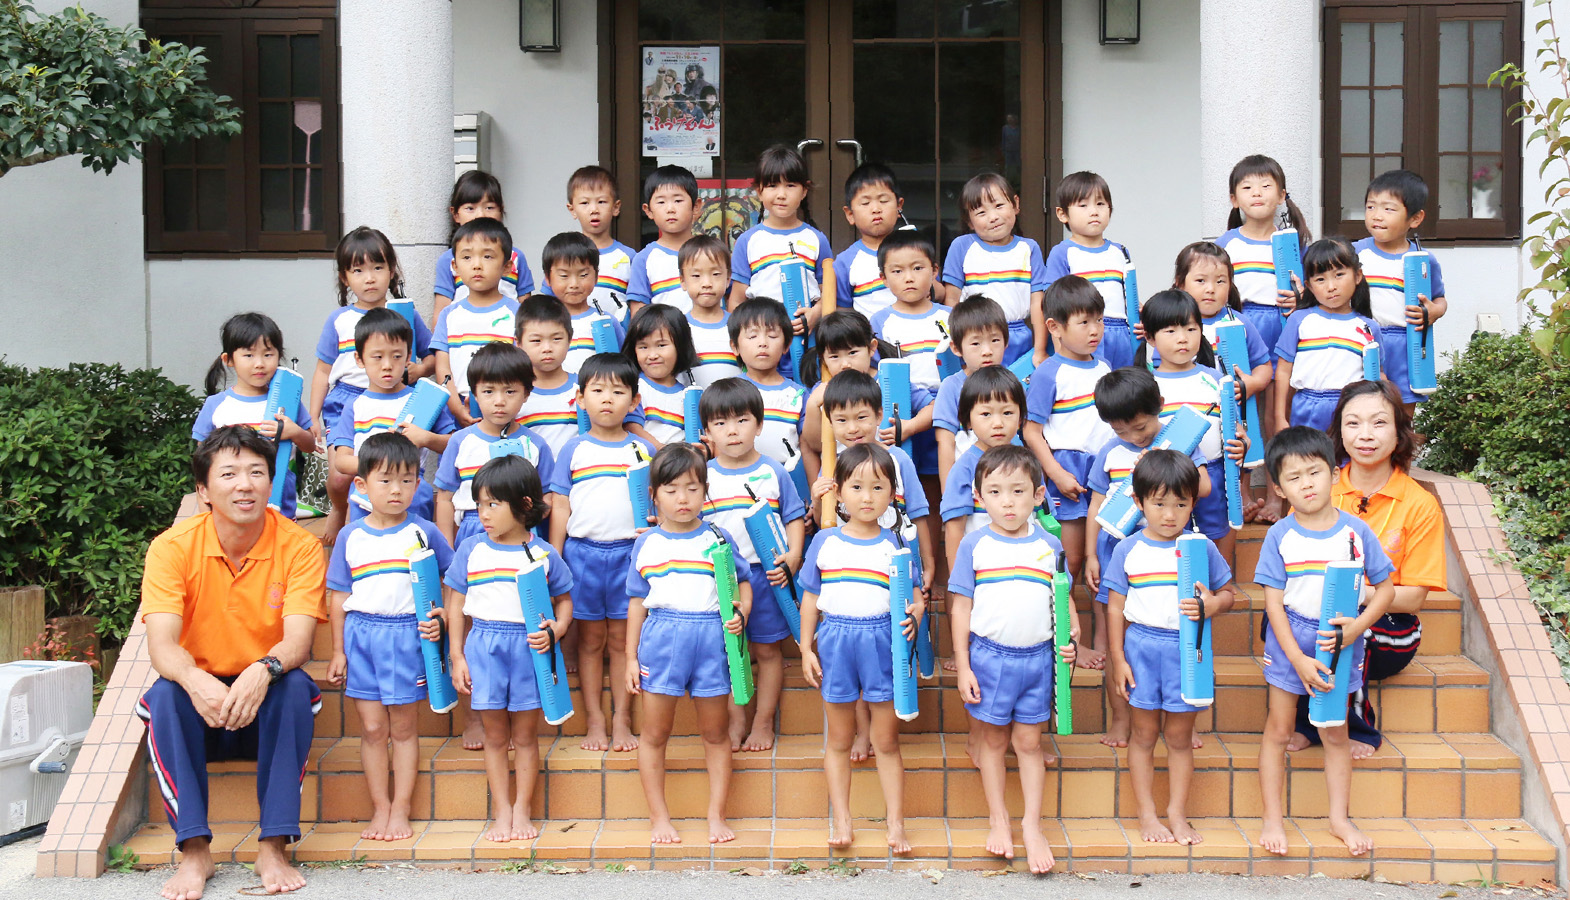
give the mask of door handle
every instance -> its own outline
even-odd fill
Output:
[[[838,140],[834,143],[842,149],[852,150],[857,168],[863,164],[864,158],[864,152],[862,146],[858,141],[850,139]]]
[[[804,154],[807,150],[822,147],[824,142],[818,139],[805,139],[796,143],[796,148],[799,154]]]

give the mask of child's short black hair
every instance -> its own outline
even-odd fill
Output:
[[[621,353],[637,364],[636,348],[638,343],[662,331],[668,335],[675,348],[674,372],[679,373],[689,372],[700,363],[694,346],[690,324],[685,316],[676,307],[662,303],[647,303],[635,313],[630,321]]]
[[[367,479],[379,469],[387,469],[393,472],[410,471],[418,473],[420,466],[420,452],[406,436],[395,432],[382,432],[367,438],[356,452],[358,478]]]
[[[487,243],[494,243],[500,246],[503,257],[510,258],[513,248],[513,243],[510,233],[500,220],[488,217],[478,217],[460,226],[454,231],[449,247],[455,251],[459,242],[465,240],[476,240]]]
[[[276,444],[248,425],[229,425],[216,428],[198,444],[192,456],[191,465],[192,474],[197,485],[206,486],[214,458],[225,452],[249,452],[262,458],[271,477],[283,477],[275,471]]]
[[[482,466],[474,477],[472,484],[473,497],[478,501],[483,493],[509,506],[513,516],[523,527],[531,531],[544,519],[547,512],[540,476],[534,464],[516,454],[491,459]]]
[[[222,352],[211,365],[204,381],[205,393],[210,396],[223,390],[227,375],[226,355],[232,361],[233,355],[261,343],[276,351],[282,364],[284,353],[283,339],[281,330],[274,320],[264,314],[252,312],[233,315],[221,326],[220,339]]]
[[[477,169],[464,172],[456,179],[449,201],[450,210],[454,212],[467,205],[480,203],[489,198],[505,216],[505,205],[499,180],[492,174]],[[454,235],[459,227],[454,219],[449,234],[449,247],[453,244]]]
[[[1140,311],[1140,321],[1148,338],[1141,342],[1135,354],[1135,366],[1144,366],[1150,357],[1155,335],[1166,328],[1190,325],[1201,328],[1196,362],[1200,365],[1214,368],[1216,364],[1215,350],[1202,333],[1203,317],[1196,300],[1184,290],[1173,288],[1158,292],[1146,300]]]
[[[1163,494],[1197,501],[1200,481],[1198,468],[1190,457],[1171,449],[1151,449],[1141,457],[1130,476],[1133,495],[1141,501]]]
[[[1318,458],[1323,459],[1333,472],[1336,466],[1333,442],[1327,432],[1307,426],[1293,426],[1279,432],[1268,442],[1266,450],[1266,466],[1272,480],[1278,483],[1280,471],[1288,457]]]
[[[829,380],[825,386],[821,400],[823,412],[831,414],[836,410],[855,407],[864,404],[881,414],[882,406],[882,399],[880,387],[876,379],[870,374],[846,368]]]
[[[955,305],[948,319],[950,336],[956,353],[969,335],[974,332],[997,331],[1006,337],[1008,333],[1008,320],[1001,307],[994,301],[983,295],[972,295]]]
[[[491,342],[480,348],[471,359],[467,371],[467,382],[471,389],[477,389],[480,384],[502,385],[522,384],[526,396],[533,391],[534,377],[532,365],[525,351],[515,345],[502,342]]]
[[[782,302],[771,298],[755,297],[740,303],[729,315],[727,329],[731,344],[735,346],[746,329],[755,325],[772,326],[780,330],[788,340],[794,328]]]
[[[661,165],[646,177],[643,185],[642,202],[646,205],[651,201],[655,192],[662,187],[673,186],[679,188],[688,194],[695,206],[698,202],[698,185],[694,174],[687,168],[676,165]]]
[[[810,184],[808,169],[802,156],[794,147],[782,143],[770,146],[761,153],[756,164],[753,181],[754,187],[765,187],[782,183],[793,183],[805,186]]]
[[[813,342],[821,351],[843,352],[872,346],[874,335],[869,319],[861,313],[849,308],[840,308],[822,317],[813,332]]]
[[[868,187],[879,186],[887,187],[897,199],[903,196],[895,174],[888,166],[874,162],[866,162],[854,169],[847,178],[844,190],[844,204],[849,206],[857,194]]]
[[[541,259],[541,268],[542,276],[548,275],[556,265],[576,263],[598,268],[600,254],[592,239],[580,232],[562,232],[549,239],[542,250]]]
[[[1395,169],[1380,174],[1371,181],[1365,193],[1365,200],[1377,194],[1390,194],[1400,199],[1409,217],[1423,211],[1429,199],[1429,189],[1424,180],[1417,174],[1407,169]]]
[[[959,421],[962,428],[969,429],[970,413],[976,404],[999,401],[1012,401],[1018,406],[1022,419],[1026,408],[1026,396],[1024,386],[1016,375],[1005,366],[987,366],[966,377],[959,400]]]
[[[897,483],[896,465],[892,456],[882,444],[874,441],[865,443],[852,445],[839,452],[836,458],[834,477],[835,485],[842,485],[851,478],[856,470],[862,466],[871,463],[880,476],[888,480],[891,487]]]
[[[1107,203],[1109,211],[1112,207],[1112,199],[1109,186],[1105,179],[1098,174],[1087,171],[1079,171],[1065,176],[1058,184],[1055,195],[1055,208],[1065,210],[1079,202],[1100,196]]]
[[[1096,287],[1083,277],[1076,275],[1067,275],[1056,280],[1045,291],[1042,303],[1044,317],[1066,327],[1073,316],[1081,314],[1100,315],[1105,314],[1105,300]]]
[[[1044,471],[1042,465],[1031,451],[1023,447],[1010,444],[989,448],[982,455],[976,466],[973,488],[979,493],[984,479],[993,474],[1016,471],[1024,471],[1035,485],[1044,485]]]
[[[581,394],[595,380],[605,380],[620,384],[637,393],[640,373],[632,361],[620,352],[613,353],[597,353],[587,358],[579,369],[577,393]]]
[[[1306,285],[1317,275],[1343,268],[1350,269],[1359,277],[1349,304],[1353,312],[1366,318],[1372,318],[1370,289],[1367,279],[1363,275],[1358,251],[1345,238],[1338,236],[1329,236],[1314,242],[1303,250],[1303,259],[1305,288],[1299,299],[1297,309],[1315,308],[1318,301]]]
[[[570,204],[577,190],[590,190],[596,188],[609,188],[614,200],[620,200],[617,182],[610,171],[598,165],[586,165],[574,171],[567,184],[567,199]]]
[[[699,403],[699,414],[704,426],[717,419],[729,418],[745,413],[761,423],[764,415],[764,405],[761,392],[751,380],[737,376],[718,380],[702,391]]]
[[[1105,374],[1097,382],[1094,389],[1094,400],[1098,415],[1105,423],[1129,422],[1141,414],[1159,417],[1162,410],[1163,400],[1157,381],[1147,367],[1127,366]]]
[[[930,240],[915,231],[901,231],[897,230],[884,238],[877,253],[878,264],[880,272],[886,265],[888,255],[897,251],[913,249],[922,253],[935,268],[941,265],[936,248]]]
[[[385,307],[368,310],[355,325],[354,334],[354,346],[357,355],[363,354],[365,345],[372,336],[383,335],[393,342],[401,341],[412,354],[414,339],[413,329],[408,320],[399,313]]]
[[[708,257],[725,266],[726,270],[730,270],[731,257],[723,240],[713,235],[703,234],[694,236],[686,241],[678,252],[678,272],[682,273],[689,264],[699,257]]]
[[[650,492],[657,492],[660,487],[673,482],[678,478],[689,473],[695,476],[700,484],[707,486],[707,462],[702,452],[694,445],[678,442],[663,445],[650,462]]]
[[[521,340],[526,324],[535,323],[557,324],[562,327],[570,339],[572,332],[572,319],[570,313],[558,298],[546,294],[534,293],[521,303],[515,318],[515,340]]]

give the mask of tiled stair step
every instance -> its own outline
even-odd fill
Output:
[[[779,819],[731,817],[737,840],[710,846],[702,817],[676,820],[683,843],[651,847],[646,821],[547,820],[538,839],[502,844],[480,840],[485,820],[415,821],[415,837],[395,843],[361,840],[358,822],[311,825],[292,851],[300,862],[338,862],[355,859],[381,863],[461,864],[483,869],[532,859],[539,866],[604,867],[615,864],[639,869],[728,871],[748,867],[783,869],[798,861],[816,871],[838,861],[864,868],[1024,870],[1025,852],[1020,844],[1011,863],[986,854],[987,820],[983,817],[912,817],[906,820],[912,855],[894,858],[887,850],[881,825],[858,819],[852,847],[831,856],[826,845],[828,823],[821,818]],[[1520,819],[1434,820],[1366,817],[1357,823],[1377,844],[1371,856],[1355,860],[1318,818],[1290,818],[1286,824],[1292,852],[1276,858],[1256,847],[1259,820],[1218,817],[1192,820],[1205,841],[1192,847],[1142,842],[1136,820],[1113,818],[1049,820],[1043,826],[1057,861],[1054,871],[1132,873],[1197,872],[1366,878],[1376,875],[1395,882],[1496,882],[1529,885],[1555,880],[1555,848]],[[253,862],[257,835],[252,825],[215,824],[212,848],[218,862]],[[175,862],[170,829],[162,823],[146,825],[127,844],[145,866]]]
[[[1488,675],[1464,656],[1416,658],[1403,672],[1373,686],[1371,693],[1382,730],[1395,733],[1480,732],[1489,731]],[[1268,693],[1256,657],[1216,657],[1216,705],[1198,716],[1199,729],[1258,733],[1263,727]],[[968,732],[969,722],[955,687],[956,676],[939,668],[939,677],[922,683],[919,690],[920,716],[900,726],[903,733]],[[823,734],[821,695],[804,681],[799,665],[787,667],[778,723],[782,734]],[[326,662],[315,661],[306,665],[323,690],[323,707],[315,723],[319,738],[360,734],[359,719],[353,703],[346,703],[339,689],[325,681]],[[1103,732],[1106,719],[1102,671],[1076,668],[1073,678],[1076,733]],[[426,704],[420,704],[419,734],[442,737],[455,733],[452,716],[432,714]],[[696,735],[696,720],[690,703],[678,703],[673,734]],[[587,720],[581,709],[562,726],[562,734],[583,735]],[[642,706],[633,702],[634,728],[638,727]],[[574,704],[582,703],[574,675]],[[609,689],[602,691],[602,705],[609,707]]]
[[[1373,758],[1355,763],[1351,809],[1355,816],[1494,819],[1520,816],[1520,761],[1504,744],[1488,734],[1394,735]],[[540,738],[544,776],[536,781],[536,807],[549,818],[638,819],[648,816],[637,770],[637,753],[584,752],[574,738]],[[771,753],[737,753],[728,811],[737,817],[822,817],[828,814],[822,737],[784,737]],[[1126,751],[1104,747],[1093,734],[1048,738],[1061,761],[1046,770],[1044,813],[1069,818],[1135,815]],[[962,735],[912,735],[902,741],[907,813],[914,816],[985,817],[986,808],[979,777],[966,753]],[[1196,753],[1191,815],[1259,817],[1258,735],[1210,734]],[[424,738],[413,812],[415,818],[480,819],[490,814],[482,753],[463,750],[459,739]],[[302,814],[305,821],[362,821],[371,811],[361,772],[359,739],[317,739],[307,768]],[[668,749],[668,796],[674,816],[703,816],[708,789],[700,740],[674,737]],[[220,763],[210,768],[210,815],[214,821],[256,821],[254,763]],[[1289,755],[1287,814],[1297,816],[1327,815],[1322,750],[1312,749]],[[882,802],[874,763],[868,760],[853,771],[853,813],[864,816],[881,816]],[[1157,795],[1166,795],[1165,750],[1158,744]],[[1015,815],[1023,814],[1017,780],[1011,779],[1010,804]],[[162,806],[155,784],[149,786],[149,806],[156,821]]]

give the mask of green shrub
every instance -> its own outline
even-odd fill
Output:
[[[201,402],[156,370],[133,370],[102,364],[73,365],[66,369],[29,370],[0,363],[0,510],[0,584],[42,584],[48,592],[48,615],[91,615],[101,618],[100,633],[119,640],[128,632],[138,604],[144,556],[150,539],[170,524],[184,494],[190,490],[190,430]]]

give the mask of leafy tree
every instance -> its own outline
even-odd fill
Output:
[[[29,0],[0,0],[0,177],[15,167],[39,164],[64,156],[81,155],[83,166],[107,173],[125,159],[142,157],[142,144],[152,140],[172,142],[217,135],[230,136],[240,133],[239,111],[203,86],[205,58],[198,48],[149,40],[139,27],[116,27],[102,17],[76,6],[53,16],[38,16]]]

